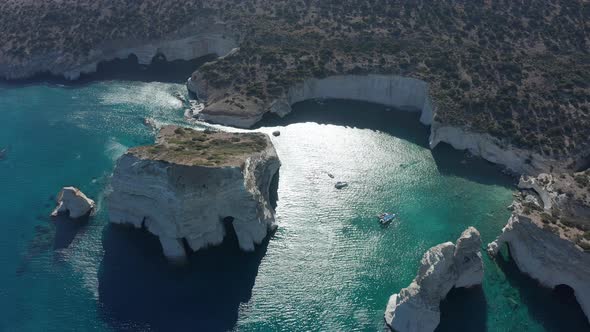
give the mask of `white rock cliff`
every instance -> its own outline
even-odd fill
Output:
[[[471,287],[482,283],[484,270],[480,249],[482,244],[479,232],[474,227],[470,227],[461,234],[456,244],[449,242],[443,243],[429,249],[424,255],[417,275],[410,285],[390,297],[385,313],[385,320],[387,325],[394,330],[400,332],[421,332],[434,331],[440,321],[440,312],[439,305],[453,287]]]
[[[269,138],[262,134],[240,134],[241,139],[255,136],[266,144],[260,151],[239,155],[236,159],[217,166],[186,162],[157,157],[147,157],[137,148],[129,151],[118,160],[111,182],[112,192],[108,198],[108,203],[110,222],[118,224],[130,224],[138,228],[144,227],[153,234],[159,237],[165,256],[174,261],[183,261],[186,255],[183,241],[194,251],[213,245],[221,244],[226,233],[223,219],[230,217],[241,248],[251,252],[266,236],[268,231],[275,227],[274,210],[269,200],[271,182],[280,167],[280,162]],[[232,135],[228,133],[218,134],[212,133],[211,140],[223,140]],[[159,140],[160,144],[166,132],[174,131],[176,127],[170,126],[162,128]],[[189,152],[184,152],[181,156],[186,157]]]
[[[510,255],[520,270],[538,281],[544,286],[553,288],[559,285],[567,285],[573,289],[577,300],[586,316],[590,321],[590,253],[579,246],[587,242],[584,231],[590,223],[590,199],[569,175],[554,176],[550,174],[541,174],[536,177],[521,177],[519,188],[534,190],[541,198],[543,205],[537,209],[525,200],[515,200],[512,205],[513,212],[508,222],[496,240],[488,245],[487,251],[492,256],[496,256],[503,245],[507,244],[510,250]]]
[[[256,104],[246,105],[246,109],[228,110],[228,106],[220,96],[220,91],[211,91],[207,83],[197,71],[187,82],[187,88],[196,94],[200,100],[207,102],[206,106],[197,116],[200,120],[243,128],[249,128],[261,120],[264,114],[268,112],[283,116],[291,112],[292,105],[305,100],[321,98],[355,100],[376,103],[404,110],[420,112],[420,122],[431,126],[430,147],[434,148],[442,141],[460,150],[468,150],[472,154],[501,165],[516,173],[533,174],[544,171],[549,171],[552,165],[561,164],[530,151],[520,149],[504,144],[489,134],[472,132],[455,126],[448,126],[437,123],[435,118],[436,108],[431,98],[428,84],[422,80],[394,75],[352,75],[332,76],[321,79],[312,78],[290,87],[284,95],[267,104]]]
[[[538,281],[544,286],[553,288],[559,285],[567,285],[573,289],[577,300],[588,319],[590,315],[590,254],[584,252],[572,242],[540,227],[531,221],[528,217],[515,213],[510,218],[508,224],[504,227],[500,236],[493,242],[488,245],[488,253],[493,256],[497,254],[502,245],[508,244],[512,258],[520,270]]]

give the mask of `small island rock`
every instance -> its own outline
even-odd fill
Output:
[[[217,131],[200,131],[172,126],[165,126],[160,131],[156,145],[132,148],[118,160],[111,182],[112,192],[108,198],[110,223],[130,224],[138,228],[144,227],[159,238],[164,255],[173,262],[182,262],[186,259],[185,242],[192,251],[222,243],[226,233],[226,223],[230,223],[235,231],[241,250],[251,251],[265,238],[268,232],[276,227],[273,208],[269,200],[270,185],[281,164],[268,136],[260,133],[233,133]]]
[[[280,131],[276,130],[278,131],[273,131],[272,134],[273,136],[277,137],[281,135]]]
[[[64,187],[57,196],[57,206],[51,214],[52,218],[58,216],[59,214],[68,213],[70,218],[75,219],[91,214],[96,207],[95,202],[78,189],[74,187]]]

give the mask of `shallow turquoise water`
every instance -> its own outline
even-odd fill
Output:
[[[428,129],[420,125],[416,114],[386,111],[381,106],[352,102],[302,103],[293,114],[282,121],[270,120],[259,130],[270,132],[280,126],[281,136],[273,139],[283,164],[280,172],[277,210],[279,230],[254,253],[241,253],[232,238],[223,246],[193,254],[190,267],[180,269],[167,266],[153,237],[142,232],[108,226],[103,197],[114,162],[128,147],[152,142],[154,133],[142,123],[147,116],[159,123],[182,123],[183,104],[172,95],[185,89],[177,84],[109,81],[71,87],[38,84],[24,87],[0,86],[0,147],[8,146],[7,160],[0,161],[0,307],[0,331],[108,331],[115,330],[162,331],[209,331],[235,329],[242,331],[295,330],[368,331],[383,330],[382,316],[388,297],[411,282],[425,249],[445,241],[454,241],[469,224],[478,227],[486,244],[498,234],[509,216],[506,206],[511,202],[512,181],[489,164],[442,145],[433,152],[426,148]],[[534,282],[518,273],[509,259],[498,264],[486,258],[486,278],[482,289],[453,292],[444,304],[440,331],[587,331],[587,323],[573,299],[537,286]],[[76,227],[62,219],[52,223],[46,217],[54,205],[51,199],[63,185],[75,185],[99,202],[99,214],[86,225]],[[382,228],[373,216],[382,211],[397,212],[400,220]],[[349,188],[335,190],[334,181],[349,181]]]

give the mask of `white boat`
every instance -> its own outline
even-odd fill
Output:
[[[396,218],[396,214],[392,213],[382,213],[378,216],[381,224],[387,224],[394,220]]]

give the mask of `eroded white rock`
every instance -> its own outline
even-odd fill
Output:
[[[482,243],[479,232],[474,227],[469,227],[459,238],[456,245],[450,242],[443,243],[429,249],[424,255],[417,275],[410,285],[390,297],[385,313],[385,320],[387,325],[394,330],[400,332],[419,332],[434,331],[440,321],[440,313],[439,304],[453,287],[469,287],[481,284],[484,270],[480,249]]]
[[[64,187],[59,193],[57,197],[57,206],[51,214],[52,217],[56,217],[60,214],[68,213],[70,218],[75,219],[91,214],[95,210],[96,206],[95,202],[78,189],[74,187]]]
[[[544,286],[553,288],[559,285],[567,285],[573,289],[576,298],[586,316],[590,321],[590,253],[584,252],[572,242],[534,223],[529,217],[519,214],[520,208],[516,208],[499,237],[487,246],[487,252],[492,256],[497,255],[501,247],[506,243],[510,249],[510,255],[520,270],[538,281]]]
[[[146,151],[151,147],[142,147],[130,150],[118,160],[111,182],[112,192],[108,197],[110,222],[118,224],[130,224],[138,228],[144,227],[153,234],[159,237],[165,256],[174,261],[184,260],[186,253],[182,242],[186,241],[192,251],[222,243],[226,234],[223,219],[227,217],[233,217],[232,224],[237,236],[240,248],[246,251],[255,250],[255,244],[261,243],[269,231],[275,227],[274,210],[270,204],[269,193],[271,182],[280,167],[279,160],[268,136],[263,134],[253,134],[210,133],[208,139],[216,149],[214,141],[227,139],[237,143],[253,136],[265,143],[259,151],[231,156],[224,155],[228,160],[218,165],[205,159],[195,163],[190,159],[192,152],[185,150],[176,154],[175,146],[169,148],[176,159],[165,158],[159,155],[148,157],[138,149]],[[160,139],[163,132],[174,132],[176,127],[168,126],[161,129]],[[203,149],[198,148],[194,152],[199,159]],[[189,146],[202,141],[187,139]]]

